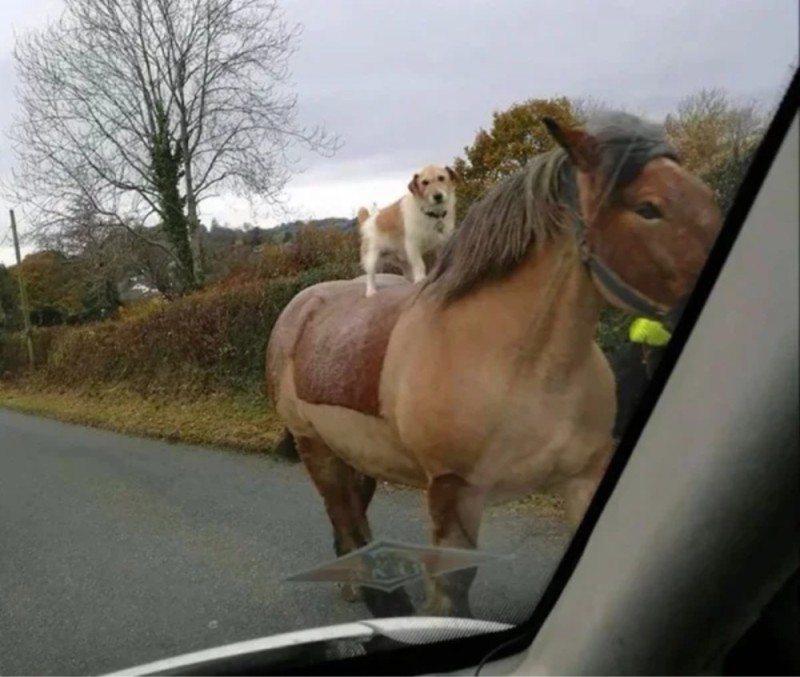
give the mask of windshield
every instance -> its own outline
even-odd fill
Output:
[[[494,624],[451,626],[453,635],[504,630],[532,616],[663,356],[756,149],[798,62],[798,32],[794,0],[486,3],[229,0],[33,0],[0,10],[3,40],[0,169],[0,391],[0,674],[97,674],[240,641],[375,618],[476,619]],[[437,642],[451,631],[432,621],[413,636]]]

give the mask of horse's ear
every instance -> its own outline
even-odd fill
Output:
[[[553,117],[544,117],[542,121],[547,130],[554,139],[567,153],[570,159],[579,170],[589,172],[595,169],[600,164],[600,149],[596,138],[584,129],[562,126]]]
[[[457,183],[460,181],[460,177],[458,173],[451,167],[447,165],[446,170],[451,180],[453,183]]]
[[[420,190],[419,192],[418,179],[419,175],[415,173],[408,185],[408,190],[414,195],[419,196]]]

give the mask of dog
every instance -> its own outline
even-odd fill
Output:
[[[359,209],[357,217],[361,239],[361,263],[366,275],[366,297],[376,294],[376,275],[378,267],[384,257],[396,257],[405,276],[415,284],[426,277],[425,255],[439,248],[453,234],[455,227],[456,189],[458,175],[451,167],[430,164],[415,173],[408,185],[408,191],[402,198],[371,215],[364,206]]]

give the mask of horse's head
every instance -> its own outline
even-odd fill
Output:
[[[579,236],[583,255],[603,296],[611,303],[626,310],[647,315],[664,317],[681,306],[693,288],[722,224],[721,214],[709,187],[679,164],[676,152],[666,141],[661,127],[627,114],[614,114],[588,128],[567,128],[548,118],[543,121],[551,135],[566,152],[572,171],[575,203],[579,211]]]

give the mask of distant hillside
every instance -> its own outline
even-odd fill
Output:
[[[310,225],[316,227],[333,227],[347,230],[355,227],[356,223],[356,219],[351,219],[335,217],[307,221],[296,221],[284,223],[277,226],[266,231],[269,236],[275,239],[279,239],[284,237],[285,233],[295,234],[299,229],[305,225]]]
[[[203,228],[203,248],[206,267],[206,281],[211,282],[224,278],[238,270],[244,269],[257,263],[264,245],[271,243],[282,244],[291,241],[301,228],[308,227],[315,229],[332,229],[345,231],[356,228],[356,219],[330,217],[308,221],[298,220],[284,223],[272,228],[264,228],[245,223],[235,228],[221,225],[217,222],[212,222],[210,229]]]
[[[329,217],[308,221],[298,220],[284,223],[271,228],[252,227],[247,224],[238,228],[232,228],[213,222],[210,229],[205,231],[204,238],[207,246],[212,250],[238,244],[242,245],[257,246],[268,240],[282,242],[294,236],[300,228],[307,225],[312,227],[350,229],[356,226],[355,219],[335,217]]]
[[[87,285],[93,295],[101,289],[107,298],[110,310],[118,303],[127,304],[159,293],[158,279],[169,279],[174,265],[155,246],[130,252],[130,259],[122,266],[118,261],[105,278],[92,267],[86,268],[87,279],[65,277],[67,268],[62,264],[69,262],[74,271],[81,267],[82,257],[44,250],[31,252],[25,256],[23,265],[28,266],[29,294],[33,304],[45,309],[58,306],[51,323],[37,318],[37,325],[56,324],[78,315],[77,305],[88,292],[78,285]],[[291,240],[303,226],[349,230],[356,227],[356,219],[331,217],[307,221],[298,220],[281,224],[273,228],[262,228],[245,223],[238,227],[231,227],[212,221],[210,228],[202,226],[202,234],[207,282],[213,282],[256,262],[261,255],[263,245],[272,242],[282,243]],[[16,280],[11,278],[17,266],[6,267],[0,263],[0,328],[8,323],[12,308],[16,305]],[[161,226],[140,227],[137,231],[149,241],[169,246]],[[72,304],[68,312],[62,307],[67,296]]]

